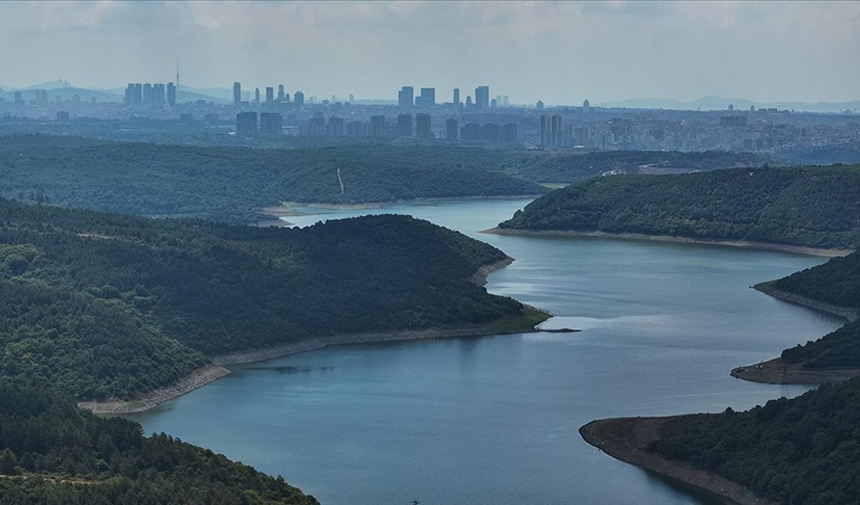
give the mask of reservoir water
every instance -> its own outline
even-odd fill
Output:
[[[781,387],[743,382],[727,375],[731,368],[776,356],[781,349],[824,335],[842,323],[753,291],[751,285],[821,263],[823,259],[769,251],[589,238],[540,238],[480,234],[528,202],[491,200],[402,206],[287,218],[301,227],[321,219],[385,212],[410,214],[487,241],[516,259],[515,263],[491,275],[486,289],[553,312],[550,324],[583,329],[573,334],[534,334],[337,347],[234,368],[232,375],[145,413],[130,417],[142,423],[146,432],[165,432],[283,477],[328,505],[407,505],[415,499],[424,505],[704,504],[709,500],[601,453],[581,440],[577,428],[595,418],[747,409],[779,395]],[[806,389],[793,385],[792,396]]]

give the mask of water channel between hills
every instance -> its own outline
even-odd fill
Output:
[[[315,496],[325,505],[408,505],[413,499],[427,505],[704,504],[709,498],[691,494],[634,467],[610,458],[581,440],[577,428],[595,418],[747,409],[779,395],[780,387],[739,381],[727,375],[731,368],[773,357],[783,348],[821,336],[841,325],[840,321],[774,300],[748,286],[821,263],[824,259],[770,251],[590,238],[543,238],[479,234],[523,208],[527,200],[489,200],[394,206],[381,209],[338,211],[286,218],[301,227],[323,219],[387,212],[409,214],[457,230],[502,249],[517,261],[490,276],[487,289],[555,313],[551,325],[583,329],[577,334],[549,333],[337,347],[234,368],[234,374],[134,418],[149,432],[163,431],[275,474]],[[806,389],[793,385],[792,396]]]

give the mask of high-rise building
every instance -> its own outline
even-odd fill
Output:
[[[274,101],[274,87],[270,86],[269,86],[265,88],[266,98],[266,102],[269,103],[273,103]]]
[[[415,105],[421,107],[429,107],[435,105],[435,88],[421,88],[421,94],[415,100]]]
[[[155,83],[152,88],[152,96],[151,107],[157,109],[163,109],[165,102],[165,85],[162,83]]]
[[[517,125],[514,123],[509,123],[502,126],[501,139],[502,142],[515,143],[518,141],[517,130]]]
[[[282,118],[281,114],[269,112],[264,112],[260,114],[260,129],[262,134],[267,135],[277,135],[281,133],[282,129]]]
[[[590,110],[590,103],[588,99],[585,99],[583,102],[582,108],[583,112],[588,113]]]
[[[496,108],[498,105],[498,101],[494,98],[493,98],[490,103],[490,108]]]
[[[561,115],[557,114],[554,115],[544,114],[541,117],[541,146],[558,146],[562,145],[562,120]]]
[[[510,106],[509,97],[508,95],[503,95],[502,99],[502,103],[501,106],[508,107]]]
[[[329,135],[334,136],[344,136],[344,118],[341,117],[331,116],[328,121],[327,130]]]
[[[402,113],[398,115],[397,120],[396,133],[398,137],[408,137],[412,136],[412,113]]]
[[[294,92],[293,102],[298,106],[303,106],[304,104],[304,96],[303,92],[299,91]]]
[[[325,119],[321,113],[314,113],[314,116],[309,119],[308,126],[308,135],[317,136],[321,136],[325,134]]]
[[[177,88],[173,82],[169,82],[167,85],[167,102],[170,107],[174,107],[176,103],[176,96]]]
[[[150,107],[152,107],[152,85],[149,83],[144,83],[142,89],[142,93],[143,105]]]
[[[256,104],[260,104],[261,99],[261,95],[260,88],[256,86],[254,94],[254,103]]]
[[[355,101],[355,99],[354,94],[350,93],[349,96],[349,102],[351,103]]]
[[[468,94],[466,98],[465,105],[468,109],[469,108],[473,105],[472,97],[469,95]]]
[[[416,136],[424,138],[432,138],[433,136],[431,125],[431,118],[430,114],[420,113],[416,115]]]
[[[489,86],[478,86],[475,91],[475,103],[478,109],[488,109],[490,105],[489,98]]]
[[[241,105],[242,99],[241,85],[240,82],[234,82],[233,87],[233,103],[235,107]]]
[[[125,91],[123,103],[127,106],[132,105],[133,102],[134,84],[129,82]]]
[[[454,141],[458,140],[458,123],[457,119],[450,118],[446,120],[446,139],[450,141]]]
[[[365,126],[362,122],[358,121],[352,121],[347,126],[347,135],[352,137],[363,136],[365,130]]]
[[[241,112],[237,114],[237,124],[236,129],[238,134],[243,135],[255,135],[257,132],[257,112]]]
[[[409,86],[403,86],[398,93],[398,103],[399,107],[404,108],[411,108],[414,104],[414,91],[413,87]]]
[[[460,89],[458,88],[454,88],[453,93],[453,102],[456,106],[460,104]]]
[[[279,84],[278,87],[277,101],[281,102],[285,101],[285,89],[283,84]]]
[[[132,104],[140,106],[143,102],[143,95],[142,91],[143,87],[141,83],[135,83],[134,86],[132,96]]]
[[[369,135],[379,137],[385,135],[385,115],[372,115],[370,118],[370,122]]]
[[[499,141],[499,129],[497,124],[493,123],[486,123],[481,130],[482,135],[482,140],[491,142],[495,142]]]

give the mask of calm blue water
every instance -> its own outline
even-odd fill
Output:
[[[576,430],[594,418],[746,409],[779,395],[779,387],[744,382],[728,376],[730,368],[772,357],[784,348],[833,331],[840,322],[776,301],[748,287],[819,263],[822,259],[767,251],[584,238],[540,238],[477,234],[506,218],[528,201],[479,201],[389,208],[288,218],[302,227],[319,219],[383,212],[407,213],[458,230],[499,247],[518,261],[491,275],[487,289],[551,311],[556,317],[549,324],[583,329],[576,334],[529,334],[483,338],[337,347],[234,369],[234,374],[135,418],[150,432],[165,432],[213,449],[272,474],[279,474],[328,505],[406,505],[417,499],[424,505],[619,504],[703,504],[705,499],[688,494],[643,471],[613,459],[584,443]]]

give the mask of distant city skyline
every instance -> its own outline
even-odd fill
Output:
[[[460,88],[462,101],[480,85],[489,85],[493,96],[510,96],[511,103],[581,104],[586,97],[593,103],[648,98],[688,101],[711,95],[762,102],[842,102],[860,99],[856,83],[860,78],[860,2],[587,2],[583,3],[505,2],[288,2],[144,2],[0,2],[0,44],[7,48],[0,60],[6,69],[0,86],[23,87],[62,78],[80,87],[107,89],[123,88],[130,82],[173,82],[180,61],[183,86],[230,89],[234,81],[242,81],[244,90],[284,84],[288,91],[301,90],[320,99],[353,94],[359,98],[395,100],[400,87],[435,88],[439,101],[451,101],[453,88]]]

